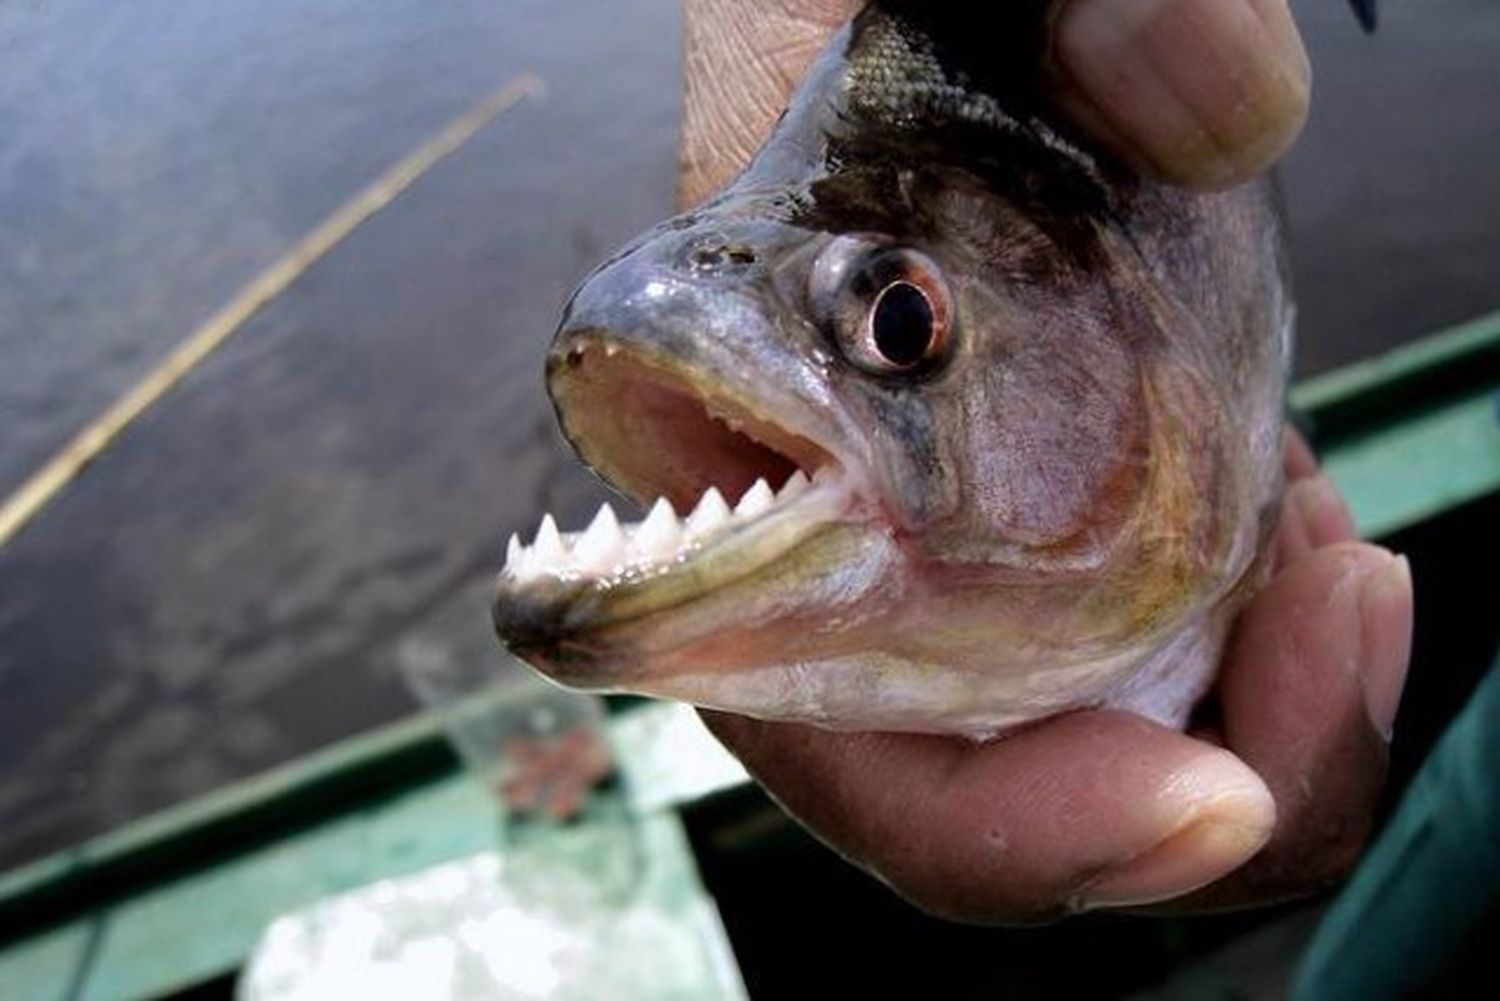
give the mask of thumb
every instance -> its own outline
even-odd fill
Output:
[[[1140,169],[1174,183],[1202,189],[1228,188],[1267,168],[1288,149],[1306,120],[1310,82],[1308,59],[1285,0],[1062,0],[1054,20],[1052,56],[1063,106],[1080,124]]]

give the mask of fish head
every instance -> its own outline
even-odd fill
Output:
[[[801,123],[819,103],[806,99],[738,183],[712,202],[653,228],[594,272],[569,301],[547,363],[548,386],[563,431],[585,463],[650,514],[626,528],[607,510],[586,531],[562,536],[548,520],[531,547],[514,540],[495,604],[496,629],[512,651],[557,681],[582,689],[653,694],[763,718],[810,721],[828,726],[990,734],[1038,716],[1116,698],[1169,649],[1204,645],[1200,625],[1244,577],[1262,536],[1245,489],[1247,461],[1200,316],[1183,303],[1110,216],[1111,195],[1086,161],[1026,135],[1000,168],[961,155],[913,157],[913,145],[840,141],[847,114]]]

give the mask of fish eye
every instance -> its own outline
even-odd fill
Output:
[[[869,334],[871,345],[885,362],[895,369],[908,369],[925,360],[936,343],[939,331],[935,328],[935,314],[926,293],[908,281],[900,280],[887,285],[877,298],[869,316]]]
[[[946,355],[950,339],[950,300],[937,265],[920,252],[871,237],[839,237],[826,248],[814,268],[811,279],[814,303],[833,341],[849,361],[874,375],[916,374],[927,370]]]

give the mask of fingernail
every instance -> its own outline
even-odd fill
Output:
[[[1309,544],[1314,548],[1354,538],[1357,533],[1352,516],[1336,483],[1324,473],[1296,481],[1288,489],[1288,498],[1294,508]]]
[[[1275,803],[1263,782],[1249,768],[1227,752],[1203,758],[1172,792],[1188,791],[1193,798],[1186,802],[1170,832],[1152,847],[1096,877],[1077,894],[1078,909],[1143,905],[1186,894],[1219,878],[1246,862],[1269,840],[1275,821]]]
[[[1388,741],[1391,737],[1410,661],[1413,615],[1412,583],[1409,562],[1405,556],[1393,556],[1387,564],[1368,575],[1362,583],[1360,594],[1362,663],[1361,679],[1368,715],[1376,730]]]
[[[1126,147],[1121,152],[1171,181],[1196,187],[1219,188],[1235,184],[1268,167],[1291,144],[1305,119],[1310,79],[1309,63],[1285,0],[1069,0],[1056,21],[1054,54],[1063,78],[1064,102],[1111,145]]]

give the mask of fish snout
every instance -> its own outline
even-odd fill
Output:
[[[648,242],[606,264],[587,279],[567,304],[548,359],[554,372],[583,343],[596,342],[602,337],[620,346],[650,350],[686,362],[702,359],[706,349],[733,328],[739,340],[759,338],[765,326],[764,299],[753,290],[760,271],[758,253],[746,244],[714,232],[673,240],[666,247],[660,242]]]

